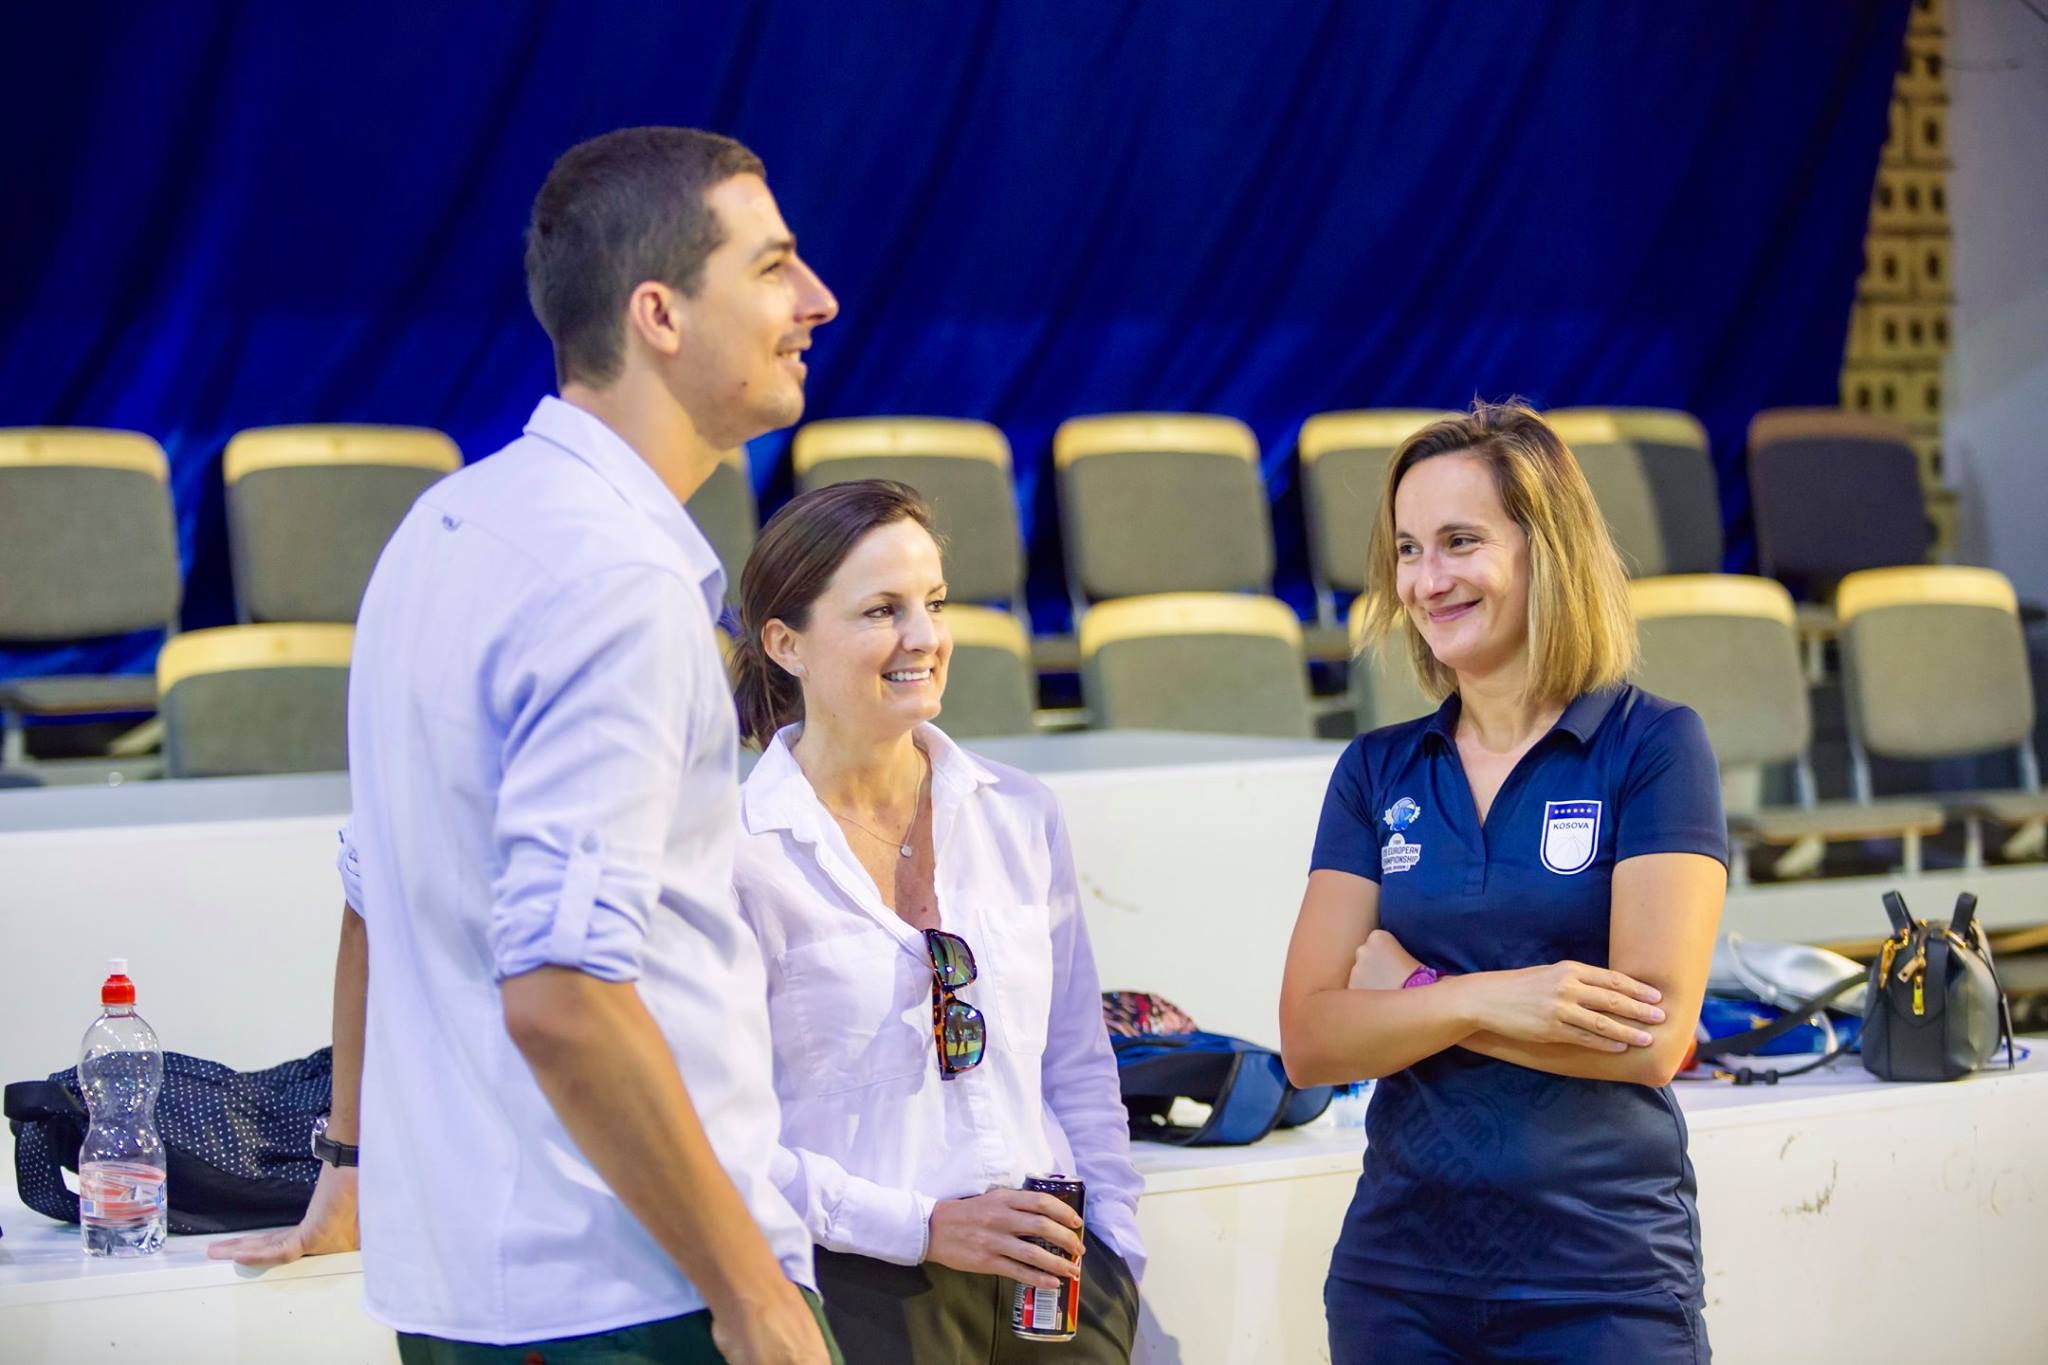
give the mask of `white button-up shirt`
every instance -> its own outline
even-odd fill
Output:
[[[1135,1219],[1141,1181],[1130,1161],[1128,1129],[1065,829],[1051,791],[1027,774],[970,756],[929,724],[917,734],[930,759],[936,896],[942,928],[968,941],[978,977],[958,994],[985,1016],[989,1041],[982,1064],[947,1081],[941,1078],[931,1020],[932,975],[924,936],[887,906],[790,752],[794,726],[776,735],[742,789],[742,834],[735,865],[742,911],[759,936],[768,964],[776,1081],[784,1122],[774,1175],[822,1247],[899,1263],[917,1262],[934,1202],[1018,1185],[1027,1173],[1061,1171],[1086,1180],[1085,1220],[1139,1275],[1145,1262]]]
[[[352,805],[340,860],[347,895],[367,923],[370,969],[361,1123],[361,1225],[366,1303],[373,1316],[397,1330],[498,1344],[588,1333],[699,1310],[704,1299],[589,1164],[563,1128],[504,1024],[499,982],[549,963],[636,985],[671,1050],[711,1143],[791,1279],[812,1285],[810,1236],[770,1173],[778,1129],[761,952],[734,904],[731,873],[737,802],[735,714],[712,631],[724,584],[713,550],[651,468],[594,416],[551,397],[540,404],[520,440],[438,483],[421,497],[383,552],[359,614],[348,703]]]

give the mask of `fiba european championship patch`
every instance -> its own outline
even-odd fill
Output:
[[[1381,850],[1382,875],[1411,870],[1419,860],[1422,851],[1419,844],[1409,842],[1404,832],[1413,826],[1421,815],[1421,808],[1412,799],[1404,797],[1397,800],[1381,817],[1393,834]]]

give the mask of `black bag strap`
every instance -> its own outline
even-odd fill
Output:
[[[1132,1136],[1175,1145],[1242,1145],[1261,1139],[1281,1120],[1291,1092],[1275,1054],[1260,1048],[1241,1048],[1228,1051],[1191,1048],[1119,1063],[1118,1076],[1123,1099],[1170,1102],[1173,1098],[1214,1093],[1210,1114],[1199,1127],[1189,1127],[1132,1114]]]
[[[1857,1048],[1858,1042],[1844,1042],[1813,1060],[1796,1067],[1785,1069],[1773,1068],[1760,1070],[1745,1066],[1731,1072],[1718,1072],[1716,1077],[1723,1077],[1740,1086],[1755,1084],[1776,1085],[1780,1080],[1805,1074],[1825,1066]]]
[[[14,1163],[17,1188],[23,1204],[46,1217],[75,1224],[79,1219],[78,1196],[65,1187],[62,1170],[76,1168],[87,1116],[68,1091],[54,1080],[9,1083],[4,1089],[4,1111],[15,1139]]]
[[[1699,1061],[1711,1061],[1725,1055],[1750,1055],[1753,1049],[1766,1045],[1806,1024],[1812,1016],[1855,987],[1866,982],[1867,974],[1860,971],[1839,981],[1814,997],[1791,1005],[1781,1017],[1762,1027],[1700,1044],[1697,1050]]]
[[[1882,898],[1884,906],[1895,933],[1901,935],[1909,935],[1914,927],[1914,921],[1901,894],[1895,890],[1889,890],[1884,893]]]
[[[4,1089],[4,1116],[15,1124],[65,1118],[85,1120],[86,1113],[67,1089],[56,1081],[39,1080],[8,1083]]]
[[[1964,891],[1959,893],[1950,920],[1950,929],[1966,943],[1977,942],[1973,936],[1974,920],[1978,899],[1972,892]]]

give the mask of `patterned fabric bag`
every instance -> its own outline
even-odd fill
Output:
[[[172,1052],[164,1053],[165,1081],[154,1115],[167,1156],[168,1229],[177,1234],[215,1233],[294,1224],[304,1215],[322,1164],[310,1151],[312,1122],[330,1109],[331,1049],[260,1071],[240,1073],[222,1064]],[[28,1208],[61,1221],[79,1222],[78,1197],[65,1183],[64,1171],[75,1174],[88,1120],[74,1067],[43,1080],[6,1085],[4,1107],[15,1141],[15,1167],[20,1198]]]

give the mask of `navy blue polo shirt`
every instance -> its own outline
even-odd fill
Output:
[[[1716,762],[1696,712],[1625,685],[1579,696],[1515,766],[1481,826],[1454,739],[1460,704],[1455,693],[1434,715],[1359,736],[1338,762],[1324,804],[1311,864],[1379,882],[1379,922],[1421,961],[1451,974],[1515,969],[1569,959],[1608,964],[1611,872],[1619,860],[1654,852],[1692,852],[1727,861],[1726,834]],[[1332,1275],[1366,1285],[1490,1299],[1599,1296],[1667,1291],[1696,1306],[1702,1293],[1694,1178],[1683,1117],[1670,1090],[1552,1075],[1452,1048],[1379,1081],[1368,1114],[1364,1170],[1333,1258]]]

